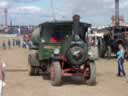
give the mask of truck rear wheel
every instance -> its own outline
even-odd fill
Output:
[[[105,56],[105,43],[103,39],[101,37],[98,42],[98,49],[99,57],[104,58]]]
[[[61,84],[61,80],[62,78],[61,74],[62,76],[61,72],[62,74],[60,62],[58,61],[54,62],[52,62],[51,67],[51,84],[54,86],[60,86]]]
[[[107,58],[111,58],[111,55],[112,51],[110,46],[108,46],[107,49]]]
[[[96,83],[96,66],[94,62],[89,62],[89,64],[85,66],[84,79],[85,80],[87,85],[95,85]]]

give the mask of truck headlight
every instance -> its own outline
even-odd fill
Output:
[[[45,43],[45,40],[43,39],[40,41],[43,43]]]
[[[60,53],[60,48],[59,50],[58,48],[54,50],[54,54],[57,55]]]
[[[89,51],[88,54],[89,56],[93,56],[93,53]]]

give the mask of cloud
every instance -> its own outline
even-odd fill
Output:
[[[9,19],[15,22],[15,24],[23,24],[21,25],[26,24],[24,25],[30,24],[34,24],[35,25],[41,23],[43,21],[45,21],[49,19],[51,14],[50,13],[48,10],[44,10],[44,9],[37,6],[23,6],[21,7],[11,8],[9,11]]]
[[[3,8],[9,8],[14,6],[15,4],[22,3],[26,4],[26,3],[39,2],[41,0],[0,0],[0,9]]]
[[[106,20],[110,21],[111,16],[114,14],[114,10],[113,5],[114,7],[114,1],[112,0],[63,0],[63,2],[58,0],[56,4],[54,4],[55,8],[55,13],[58,20],[58,18],[61,19],[71,19],[74,14],[79,14],[82,18],[82,20],[86,22],[86,21],[92,23],[97,24],[95,23],[99,24],[104,22],[100,20],[104,20],[105,17],[106,19]],[[100,19],[99,18],[101,19],[97,22],[96,21],[96,20]]]
[[[61,15],[66,16],[66,17],[71,19],[71,16],[75,14],[80,14],[82,18],[82,20],[87,21],[91,22],[89,23],[98,24],[96,25],[101,24],[99,25],[104,24],[110,24],[111,22],[111,16],[115,14],[115,0],[63,0],[63,4],[57,4],[56,3],[57,9],[55,9],[59,11],[56,11],[56,14]],[[124,9],[125,11],[127,7],[128,9],[128,1],[126,0],[120,0],[120,10],[123,12],[119,12],[122,14],[120,15],[124,14]],[[58,15],[57,17],[59,17]]]
[[[24,6],[22,7],[18,7],[14,9],[14,7],[11,11],[10,9],[10,12],[17,13],[39,13],[43,10],[42,9],[36,6]]]
[[[36,2],[41,0],[0,0],[1,1],[14,2]]]
[[[51,3],[50,2],[50,0],[49,1],[47,0],[0,0],[0,8],[9,7],[9,10],[10,18],[14,18],[18,21],[14,21],[17,23],[23,22],[29,24],[29,23],[31,24],[32,22],[38,24],[47,20],[51,20],[52,16],[52,12],[56,12],[54,13],[57,20],[62,20],[60,19],[67,20],[71,20],[72,16],[75,14],[80,14],[82,18],[83,21],[88,22],[99,25],[104,24],[110,24],[111,20],[111,16],[114,15],[115,12],[113,11],[115,10],[114,3],[115,0],[53,0],[54,2],[53,1],[54,8],[52,8],[47,4],[43,2]],[[126,9],[128,9],[128,1],[126,0],[120,0],[120,6],[121,14],[124,14],[128,17],[126,13]],[[43,5],[41,6],[37,5],[35,4],[39,4],[40,3]],[[34,3],[34,2],[38,2],[39,3]],[[19,5],[21,6],[18,6]],[[44,7],[45,6],[47,7]]]
[[[70,0],[72,3],[72,5],[69,5],[72,10],[73,15],[75,13],[79,13],[90,14],[90,15],[101,12],[104,12],[108,10],[111,10],[111,7],[113,4],[112,0],[111,3],[109,0],[109,2],[106,0],[75,0],[75,3],[74,0]],[[64,0],[67,2],[68,2],[68,0]]]
[[[0,1],[0,8],[5,8],[9,6],[11,4],[9,2],[5,1]]]
[[[124,0],[125,1],[121,2],[120,7],[121,9],[128,8],[128,1]]]

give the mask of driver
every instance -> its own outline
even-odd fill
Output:
[[[62,32],[54,32],[51,37],[50,42],[54,43],[61,42],[63,40],[64,36]]]
[[[84,41],[85,41],[85,32],[83,31],[88,31],[83,28],[85,27],[80,24],[80,16],[79,15],[75,15],[73,16],[73,20],[74,24],[73,22],[73,28],[74,34],[78,35],[80,38],[81,39]]]

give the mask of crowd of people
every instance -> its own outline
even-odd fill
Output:
[[[6,41],[7,40],[3,40],[1,43],[1,48],[6,49],[8,49],[16,47],[16,46],[21,47],[21,40],[19,39],[9,39]]]
[[[14,47],[25,48],[30,48],[32,44],[31,42],[27,42],[23,40],[17,39],[7,39],[9,40],[5,40],[1,41],[0,47],[5,50],[7,49],[16,48]]]

